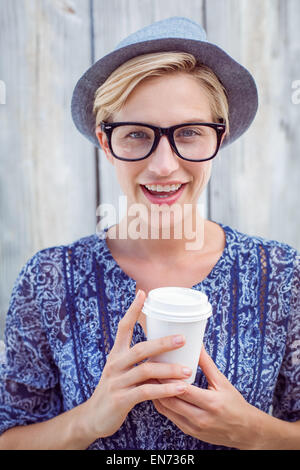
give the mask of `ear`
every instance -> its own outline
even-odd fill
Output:
[[[100,145],[106,156],[106,157],[111,164],[114,164],[114,158],[110,151],[106,134],[102,131],[100,126],[99,124],[96,128],[95,132]]]
[[[221,144],[222,145],[224,140],[227,135],[226,131],[225,134],[224,132],[221,138],[221,141],[220,146],[221,148]]]

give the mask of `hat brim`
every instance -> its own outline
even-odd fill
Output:
[[[173,38],[159,39],[141,42],[126,46],[112,52],[100,59],[91,66],[78,81],[74,89],[71,106],[72,117],[77,129],[97,147],[101,147],[95,134],[95,116],[93,112],[95,93],[115,69],[132,58],[140,55],[157,52],[184,52],[192,54],[196,58],[197,63],[205,65],[211,68],[226,90],[229,107],[229,116],[230,134],[223,140],[222,147],[232,143],[248,129],[256,114],[258,106],[258,95],[255,81],[249,72],[219,47],[208,42],[189,39]]]

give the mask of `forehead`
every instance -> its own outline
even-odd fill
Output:
[[[195,120],[212,120],[210,103],[208,93],[196,78],[185,73],[173,73],[158,77],[149,77],[136,86],[125,102],[121,110],[114,115],[114,121],[132,121],[134,120],[156,125],[167,126],[183,122]]]

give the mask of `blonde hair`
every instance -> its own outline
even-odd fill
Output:
[[[210,102],[213,120],[217,122],[223,121],[226,125],[226,134],[229,134],[229,111],[227,98],[225,89],[219,80],[210,68],[202,64],[198,65],[194,56],[190,54],[181,52],[158,52],[139,56],[130,60],[118,67],[96,91],[93,110],[96,117],[96,128],[101,121],[108,121],[112,119],[114,113],[120,110],[133,90],[140,82],[148,77],[157,77],[172,73],[181,72],[186,73],[198,79],[206,92]]]

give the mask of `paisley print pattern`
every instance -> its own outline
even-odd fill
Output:
[[[106,243],[105,231],[83,238],[67,246],[58,246],[39,251],[23,267],[13,288],[6,324],[6,356],[0,370],[0,434],[11,427],[47,420],[82,403],[90,397],[98,383],[107,358],[115,339],[118,323],[134,299],[136,284],[116,263]],[[251,404],[284,420],[295,421],[300,419],[300,258],[296,250],[285,244],[244,234],[220,223],[226,235],[226,245],[221,257],[206,279],[192,288],[206,292],[213,307],[213,315],[209,318],[204,339],[206,348],[220,370]],[[150,400],[134,407],[119,430],[110,437],[99,439],[90,445],[89,449],[225,449],[220,446],[211,445],[184,434],[169,420],[157,412]],[[132,344],[146,340],[141,325],[135,324]],[[195,386],[207,387],[206,378],[198,367]]]

